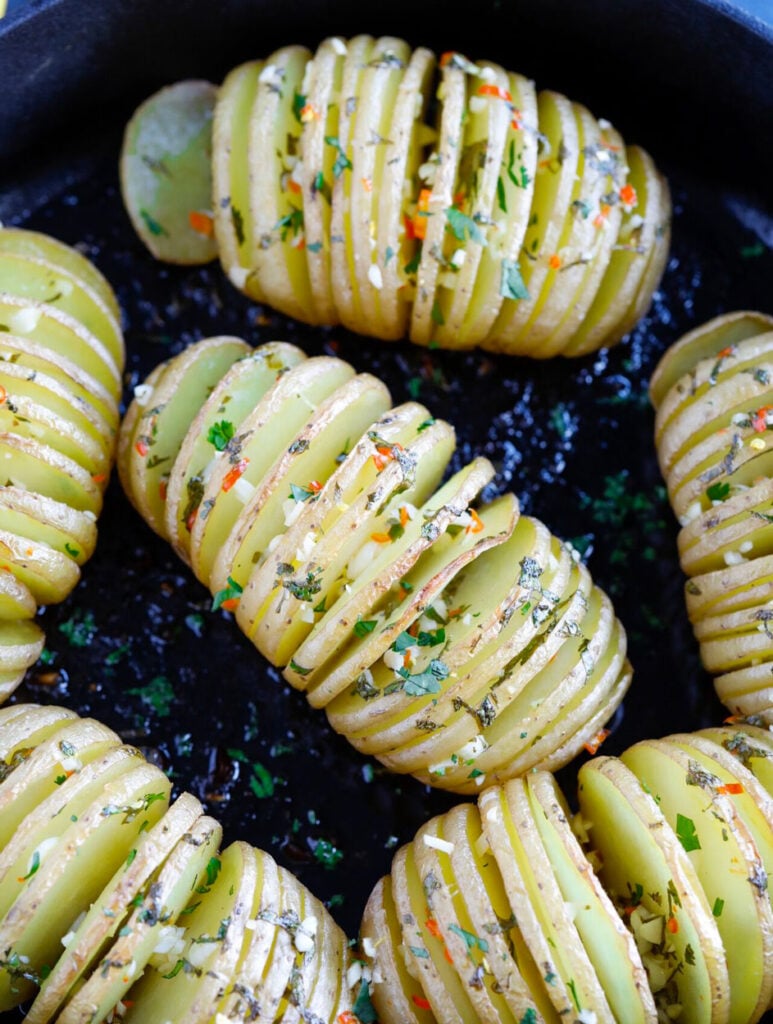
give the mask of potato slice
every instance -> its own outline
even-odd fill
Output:
[[[0,785],[0,850],[7,845],[17,828],[35,808],[73,774],[80,771],[84,765],[100,757],[112,747],[119,746],[121,741],[112,730],[92,719],[61,719],[59,728],[32,748],[25,751],[25,755],[5,777]]]
[[[187,79],[161,89],[137,108],[125,129],[119,165],[123,202],[137,234],[153,256],[168,263],[199,264],[210,262],[218,255],[213,233],[212,200],[212,122],[217,90],[210,82]]]
[[[94,291],[77,276],[63,267],[40,258],[4,251],[0,241],[0,292],[11,294],[31,301],[53,306],[70,316],[80,323],[104,344],[116,363],[122,363],[124,356],[124,346],[119,320],[98,293]]]
[[[119,363],[101,341],[75,319],[52,305],[2,293],[0,297],[0,322],[11,335],[27,339],[43,346],[50,352],[70,360],[96,379],[107,391],[116,409],[121,388]]]
[[[56,500],[11,486],[0,487],[0,528],[37,544],[44,545],[72,559],[76,564],[81,565],[93,554],[96,542],[95,517],[87,512],[80,511]]]
[[[302,94],[302,80],[311,53],[302,46],[286,46],[268,57],[258,77],[258,85],[248,123],[239,128],[248,132],[249,210],[253,235],[249,258],[250,275],[257,278],[258,290],[270,297],[272,305],[289,316],[308,322],[316,322],[309,283],[306,256],[303,250],[303,210],[300,185],[291,175],[298,155],[301,124],[296,98]]]
[[[418,48],[412,52],[395,100],[387,136],[391,143],[388,157],[382,167],[375,200],[376,253],[381,273],[382,286],[379,292],[382,337],[395,341],[405,336],[410,307],[407,284],[407,270],[417,255],[417,241],[406,233],[403,214],[406,190],[410,189],[410,195],[416,195],[419,170],[422,164],[425,145],[435,133],[426,123],[435,65],[434,55],[428,49]]]
[[[203,492],[201,505],[190,531],[191,566],[201,581],[208,584],[213,565],[221,546],[230,534],[243,506],[276,460],[278,452],[288,448],[318,407],[354,374],[353,368],[339,359],[316,357],[301,363],[280,377],[236,429],[234,437],[225,449],[215,455]]]
[[[176,845],[188,835],[203,812],[197,799],[185,792],[153,827],[143,832],[136,845],[91,906],[81,922],[67,937],[66,949],[43,982],[40,990],[27,1014],[29,1024],[42,1024],[54,1018],[64,1002],[73,996],[98,965],[97,961],[100,954],[123,928],[133,905],[143,903],[149,892],[148,886]]]
[[[0,620],[0,671],[13,674],[22,672],[37,661],[43,648],[44,635],[37,623],[27,618],[17,620]]]
[[[743,311],[724,314],[705,323],[680,338],[678,342],[670,347],[661,359],[652,376],[650,383],[650,399],[657,410],[675,384],[698,363],[704,359],[715,359],[724,348],[732,348],[745,340],[773,330],[773,317],[760,313]]]
[[[551,272],[550,259],[559,247],[564,223],[569,215],[580,158],[578,125],[571,102],[558,93],[543,90],[537,99],[539,131],[544,137],[536,172],[530,220],[517,263],[503,264],[501,290],[506,297],[492,330],[488,347],[495,351],[517,352],[518,339],[540,301],[543,284]]]
[[[207,893],[218,874],[220,862],[217,853],[222,830],[216,820],[202,815],[177,842],[156,877],[143,888],[129,917],[99,963],[80,989],[71,995],[57,1019],[62,1024],[87,1024],[104,1020],[141,975],[157,947],[174,949],[174,933],[168,932],[168,921],[176,921],[189,904]],[[165,955],[170,962],[168,972],[185,970],[183,960],[175,955],[157,953],[158,957]]]
[[[437,301],[439,271],[438,252],[442,253],[449,221],[448,209],[453,209],[455,184],[457,180],[461,155],[460,142],[463,136],[463,123],[467,101],[467,74],[455,62],[449,61],[442,68],[438,94],[442,99],[438,141],[426,162],[435,165],[431,189],[422,189],[417,199],[416,209],[412,213],[413,224],[422,226],[413,232],[422,239],[421,252],[416,273],[416,286],[409,328],[411,341],[428,345],[433,335],[433,324],[442,317]]]
[[[658,1009],[668,1014],[668,1007],[681,1007],[680,1017],[688,1024],[699,1021],[712,1022],[729,1021],[730,988],[724,947],[710,906],[688,856],[653,799],[626,765],[614,758],[597,757],[582,766],[578,775],[581,828],[591,836],[585,848],[590,849],[600,862],[599,879],[618,908],[633,911],[640,907],[640,922],[662,921],[662,938],[647,930],[657,941],[646,940],[643,959]]]
[[[0,773],[5,779],[11,771],[28,756],[31,751],[50,734],[60,728],[62,723],[77,718],[76,713],[63,707],[19,704],[0,708]]]
[[[141,763],[108,781],[95,800],[80,812],[76,822],[69,821],[59,836],[52,835],[50,846],[36,845],[26,867],[19,868],[27,873],[21,890],[0,924],[0,941],[5,952],[5,968],[0,977],[0,1006],[6,1009],[28,994],[32,986],[27,979],[21,985],[15,967],[24,956],[25,971],[37,975],[59,955],[61,939],[81,912],[88,909],[118,865],[127,858],[145,821],[152,825],[163,813],[171,784],[156,766]]]
[[[229,579],[244,587],[254,567],[265,555],[271,542],[284,531],[287,518],[292,518],[295,504],[313,501],[336,468],[341,452],[391,406],[389,393],[382,383],[368,374],[359,374],[345,382],[320,404],[289,446],[281,450],[274,463],[264,474],[233,523],[229,536],[219,548],[211,568],[209,586],[215,593],[227,587]],[[287,501],[292,503],[288,514]]]
[[[205,900],[195,900],[190,914],[185,915],[182,958],[194,969],[177,971],[171,978],[165,970],[149,969],[132,989],[131,1002],[126,1019],[140,1021],[144,1024],[171,1019],[180,1023],[213,1019],[223,994],[223,988],[234,972],[241,952],[248,912],[252,905],[257,877],[256,861],[252,848],[246,843],[238,842],[229,846],[221,855],[218,875]]]
[[[300,139],[301,157],[293,172],[293,180],[300,185],[304,223],[305,248],[312,301],[319,323],[337,323],[337,316],[331,278],[331,246],[330,233],[332,194],[337,151],[324,140],[338,136],[340,89],[346,45],[342,39],[334,37],[322,41],[307,66],[303,86],[305,93],[297,100],[302,127]]]
[[[401,517],[410,515],[415,505],[426,501],[439,483],[454,446],[453,430],[446,423],[433,421],[425,408],[413,402],[391,411],[365,433],[319,493],[317,501],[307,504],[277,545],[251,575],[237,608],[237,622],[263,653],[277,664],[288,664],[298,645],[337,598],[347,581],[346,568],[351,558],[364,547],[373,533],[386,533],[395,526],[402,528]],[[311,578],[319,589],[312,602],[304,601],[305,593],[284,586],[278,567],[292,564],[296,580]],[[308,555],[305,542],[309,532],[318,538]]]
[[[248,151],[250,118],[263,65],[263,61],[254,61],[238,66],[229,73],[219,90],[213,120],[213,158],[212,171],[215,238],[223,270],[234,285],[258,302],[266,301],[255,274],[251,274],[251,256],[253,249],[253,224],[250,212]]]
[[[8,569],[3,569],[0,573],[0,619],[30,619],[34,617],[37,611],[37,603],[29,588],[23,583]]]
[[[509,268],[518,263],[522,245],[529,222],[536,180],[539,137],[536,94],[533,82],[519,75],[508,72],[506,91],[510,98],[500,96],[487,100],[493,107],[511,103],[509,124],[497,180],[496,202],[490,213],[496,232],[482,252],[478,272],[459,335],[460,342],[465,346],[479,344],[488,348],[491,330],[501,308],[508,289],[507,276]],[[484,86],[492,84],[487,82],[477,86],[478,96]]]
[[[758,1021],[773,995],[773,914],[767,893],[767,882],[759,850],[731,799],[721,792],[720,780],[713,771],[707,771],[701,762],[667,740],[638,743],[624,752],[622,760],[653,795],[664,815],[688,854],[713,912],[725,948],[730,982],[730,1022]]]
[[[4,227],[0,232],[0,252],[16,254],[46,261],[78,279],[89,290],[93,291],[109,310],[115,320],[120,322],[121,314],[113,289],[94,264],[76,249],[44,234],[20,228]]]
[[[32,491],[83,512],[98,515],[101,510],[106,480],[102,479],[96,482],[90,473],[71,458],[49,445],[31,438],[25,438],[13,432],[1,431],[0,436],[0,459],[4,460],[5,477],[10,484],[20,489]]]
[[[249,347],[240,339],[217,335],[186,349],[164,369],[163,373],[138,397],[135,391],[132,419],[125,423],[120,435],[118,457],[122,463],[132,492],[139,503],[144,518],[155,531],[163,536],[167,477],[173,465],[192,419],[213,388],[234,361],[249,353]]]
[[[602,346],[615,344],[631,329],[645,311],[665,267],[669,246],[670,200],[667,183],[648,154],[638,146],[627,146],[625,150],[625,160],[629,168],[627,183],[631,187],[633,204],[625,208],[615,247],[598,291],[583,321],[563,351],[566,356],[582,356]]]
[[[380,309],[380,294],[383,287],[383,255],[378,248],[378,204],[385,167],[393,157],[393,142],[389,134],[394,106],[405,75],[411,52],[407,43],[392,36],[385,36],[375,40],[356,88],[357,106],[350,132],[350,161],[348,195],[350,240],[346,242],[351,274],[357,283],[353,291],[354,300],[342,321],[345,325],[362,333],[384,334],[384,323]]]
[[[525,775],[525,788],[530,801],[534,820],[563,898],[574,914],[573,921],[605,992],[615,1020],[630,1022],[653,1022],[657,1020],[657,1013],[639,952],[631,934],[624,926],[611,901],[600,884],[571,829],[569,808],[553,777],[544,771]]]
[[[307,356],[294,346],[277,342],[263,345],[233,363],[214,387],[192,421],[171,467],[166,494],[165,532],[180,557],[189,562],[189,534],[191,518],[196,512],[210,462],[215,452],[225,447],[238,426],[281,374],[304,360]]]
[[[283,672],[290,684],[303,689],[314,684],[316,674],[351,635],[356,620],[369,617],[370,612],[411,569],[420,557],[468,507],[493,474],[493,469],[486,459],[479,458],[457,473],[431,498],[431,507],[426,506],[406,526],[403,534],[393,541],[380,545],[383,549],[352,582],[349,590],[345,591],[296,651],[297,658]]]

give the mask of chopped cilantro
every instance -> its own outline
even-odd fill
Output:
[[[500,294],[502,297],[514,300],[526,300],[531,298],[523,280],[518,262],[504,258],[502,260],[502,270],[500,284]]]
[[[343,858],[343,853],[333,844],[327,840],[322,839],[310,841],[315,859],[327,869],[332,870]]]
[[[362,638],[373,632],[377,624],[377,620],[364,620],[358,619],[353,628],[355,635]]]
[[[216,611],[222,607],[226,606],[228,602],[233,602],[243,593],[243,587],[229,576],[227,579],[227,586],[214,594],[211,609],[212,611]]]
[[[83,648],[88,647],[93,639],[96,632],[96,625],[93,612],[76,610],[71,618],[59,624],[59,629],[65,636],[72,647]]]
[[[252,766],[252,775],[249,780],[249,784],[252,791],[258,798],[262,799],[270,797],[274,794],[275,788],[275,782],[272,776],[260,762],[255,762]]]
[[[234,425],[229,421],[223,420],[212,425],[209,429],[207,436],[207,441],[215,447],[217,451],[224,451],[228,444],[234,435]]]
[[[467,238],[481,245],[487,244],[485,238],[476,219],[465,214],[456,207],[452,206],[445,210],[448,224],[455,238],[464,242]]]
[[[353,1013],[361,1024],[374,1024],[379,1020],[370,998],[369,984],[366,980],[362,980],[360,986],[356,999],[352,1008]]]
[[[152,708],[159,717],[168,717],[175,697],[174,691],[171,683],[164,675],[155,676],[147,685],[126,690],[127,694],[139,696],[142,702]]]
[[[696,850],[701,848],[701,846],[693,820],[677,812],[676,821],[676,834],[686,852]]]
[[[308,488],[291,483],[290,488],[292,498],[297,502],[305,502],[315,497],[315,492]]]

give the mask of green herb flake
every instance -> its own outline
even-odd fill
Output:
[[[690,852],[702,848],[697,834],[693,820],[681,814],[677,813],[676,822],[676,834],[686,852]]]
[[[444,325],[445,321],[439,301],[436,299],[434,300],[431,312],[431,318],[434,323],[440,326]]]
[[[486,244],[485,238],[476,219],[465,214],[456,207],[452,206],[445,209],[447,224],[456,239],[463,242],[467,239],[471,240],[482,246]]]
[[[223,420],[213,424],[209,429],[207,436],[207,441],[214,446],[217,451],[224,451],[233,437],[235,432],[233,423],[227,420]]]
[[[243,217],[239,209],[231,205],[231,218],[234,231],[236,235],[239,246],[243,245],[245,241],[244,224]]]
[[[148,683],[141,687],[131,688],[126,691],[129,695],[138,696],[144,704],[152,708],[159,717],[169,717],[171,710],[171,706],[175,698],[174,690],[169,680],[163,674],[155,677]]]
[[[712,484],[707,488],[706,493],[707,498],[712,501],[724,501],[728,496],[730,492],[730,484],[726,482],[717,482]]]
[[[370,997],[369,983],[362,979],[359,990],[352,1009],[353,1013],[361,1024],[376,1024],[378,1017]]]
[[[311,673],[312,669],[303,667],[291,659],[290,663],[290,667],[292,671],[296,672],[300,676],[304,677]]]
[[[164,227],[159,222],[155,220],[147,210],[141,208],[139,211],[140,216],[151,234],[157,237],[165,234],[168,238],[168,233]]]
[[[30,863],[30,867],[27,874],[20,878],[19,881],[23,882],[29,879],[36,874],[40,866],[40,855],[38,850],[35,850],[32,855]]]
[[[65,544],[65,550],[67,554],[74,559],[78,558],[81,552],[67,541]]]
[[[67,620],[59,624],[59,629],[68,640],[71,647],[84,648],[90,645],[97,630],[94,614],[90,610],[85,612],[77,611]]]
[[[353,631],[356,636],[362,638],[373,632],[377,624],[377,620],[364,620],[358,619],[353,628]]]
[[[712,909],[712,913],[715,918],[720,917],[723,911],[725,901],[721,898],[717,897],[714,902]]]
[[[497,182],[497,201],[499,209],[506,214],[507,212],[507,208],[505,188],[503,180],[501,176],[499,176]]]
[[[487,941],[453,923],[449,924],[449,930],[453,932],[463,939],[469,952],[476,948],[485,954],[489,949],[489,945]]]
[[[290,488],[290,495],[293,500],[303,503],[315,497],[315,492],[309,488],[291,483]]]
[[[343,852],[338,849],[334,844],[329,841],[324,839],[313,841],[313,853],[317,862],[323,865],[327,869],[332,871],[343,858]]]
[[[324,136],[325,143],[335,148],[336,152],[336,157],[333,168],[333,174],[336,179],[340,177],[344,170],[348,169],[352,170],[352,164],[345,152],[337,136]]]
[[[295,90],[293,95],[292,110],[294,116],[299,123],[303,123],[301,115],[303,110],[307,103],[307,97]]]
[[[523,280],[518,262],[504,258],[502,261],[502,269],[499,292],[502,297],[514,300],[527,300],[531,298]]]
[[[249,781],[250,788],[256,797],[260,799],[270,798],[274,794],[275,788],[275,782],[272,776],[260,762],[255,762],[252,766],[252,775]]]

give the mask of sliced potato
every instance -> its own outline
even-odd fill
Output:
[[[200,264],[216,258],[212,209],[212,122],[217,93],[216,87],[207,81],[186,80],[164,88],[145,101],[135,112],[125,129],[120,158],[120,172],[123,201],[136,232],[154,257],[171,263]]]

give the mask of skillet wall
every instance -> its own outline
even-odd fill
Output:
[[[773,143],[773,29],[725,4],[660,0],[478,0],[466,21],[449,4],[280,2],[173,0],[34,0],[0,22],[0,218],[81,242],[116,286],[126,313],[130,354],[126,393],[161,358],[203,333],[243,333],[253,342],[285,337],[314,353],[331,350],[386,380],[397,403],[418,380],[420,401],[457,426],[463,456],[487,454],[501,471],[497,487],[515,489],[527,511],[539,516],[560,536],[593,535],[588,564],[598,582],[609,590],[627,630],[636,674],[621,723],[604,749],[613,754],[636,739],[717,722],[723,714],[701,669],[684,614],[673,521],[662,497],[652,446],[645,382],[660,352],[683,331],[722,310],[750,306],[771,310],[772,253],[744,262],[737,253],[758,240],[773,242],[769,178]],[[147,257],[128,226],[116,190],[116,159],[122,126],[134,106],[160,85],[190,75],[219,81],[230,66],[289,42],[317,43],[325,34],[397,34],[414,43],[490,58],[535,78],[539,87],[558,88],[614,122],[628,141],[642,143],[671,177],[677,206],[673,257],[653,313],[626,345],[587,361],[544,364],[450,353],[427,354],[411,346],[383,346],[337,332],[314,332],[251,306],[223,281],[217,267],[190,271],[164,268]],[[456,800],[385,774],[330,733],[324,718],[286,688],[224,614],[209,614],[209,597],[137,518],[113,481],[100,528],[100,545],[71,599],[43,617],[54,661],[33,671],[19,699],[63,703],[102,719],[164,764],[225,823],[227,841],[242,837],[265,847],[332,906],[339,922],[353,934],[368,891],[389,865],[395,844],[408,840],[425,819]],[[175,696],[165,713],[136,691],[162,675],[172,681]],[[249,761],[266,765],[277,781],[273,800],[260,799],[250,786]],[[344,853],[340,863],[324,863],[322,840]],[[572,768],[563,783],[572,792]],[[243,750],[247,763],[228,753]]]

